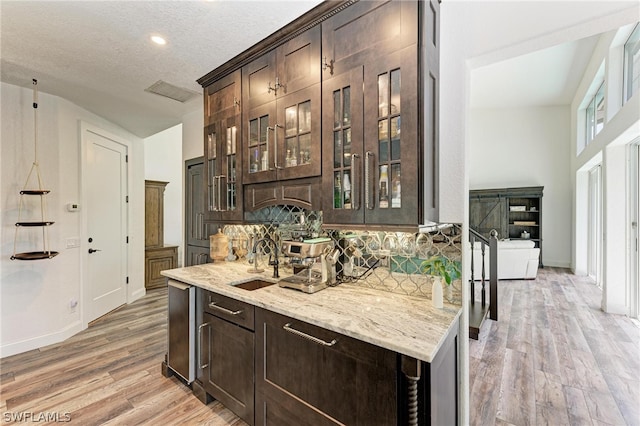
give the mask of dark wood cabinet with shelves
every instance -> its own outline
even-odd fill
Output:
[[[436,119],[423,123],[420,90],[418,17],[424,7],[416,2],[360,2],[323,22],[323,54],[331,65],[323,71],[323,169],[323,192],[332,197],[326,197],[323,204],[324,221],[328,226],[339,227],[346,225],[418,225],[427,217],[422,198],[425,187],[432,188],[434,184],[425,185],[425,178],[434,178],[435,157],[431,155],[427,161],[421,161],[425,150],[432,152],[435,139],[429,139],[429,145],[423,145],[421,131],[435,134]],[[432,77],[438,77],[438,62],[423,65]],[[340,40],[351,40],[347,44]]]
[[[166,278],[160,274],[161,271],[178,267],[178,263],[177,252],[178,246],[164,244],[164,195],[165,187],[169,182],[150,180],[145,180],[145,288],[148,289],[166,286]]]
[[[470,227],[487,237],[493,228],[497,230],[499,239],[526,240],[531,240],[540,248],[539,265],[542,268],[542,206],[543,186],[529,187],[492,189],[473,190],[469,191],[469,197]]]
[[[206,210],[206,220],[218,222],[223,221],[242,222],[242,155],[240,146],[242,139],[241,112],[240,103],[241,89],[241,72],[239,70],[212,84],[205,89],[205,106],[206,110],[205,119],[209,124],[205,127],[204,136],[204,142],[205,164],[204,171]]]
[[[438,220],[438,162],[439,8],[439,1],[376,1],[360,2],[348,0],[322,3],[290,24],[198,80],[205,88],[205,140],[224,130],[220,115],[235,117],[241,95],[241,126],[236,119],[231,125],[238,128],[235,188],[228,172],[207,169],[208,221],[239,220],[238,206],[257,205],[251,202],[241,203],[246,186],[315,177],[322,178],[322,207],[326,224],[337,228],[369,225],[411,227]],[[237,72],[241,72],[241,85],[237,79]]]
[[[206,404],[212,396],[219,401],[250,425],[254,422],[254,307],[243,302],[225,297],[203,289],[198,289],[201,317],[198,327],[198,365],[197,380],[194,384],[194,392]]]
[[[256,183],[316,176],[321,174],[321,152],[319,144],[313,142],[320,139],[320,29],[317,25],[244,66],[242,71],[243,85],[243,122],[247,131],[243,139],[245,184]]]

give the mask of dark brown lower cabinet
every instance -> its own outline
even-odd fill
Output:
[[[349,337],[268,311],[256,308],[256,400],[255,417],[257,425],[396,425],[398,421],[398,357],[396,353]]]
[[[206,291],[202,291],[201,298],[203,306],[202,322],[199,326],[198,380],[194,384],[194,391],[205,403],[210,400],[209,396],[219,401],[250,425],[254,425],[254,355],[253,306]]]
[[[457,373],[458,355],[457,333],[447,337],[431,363],[416,360],[412,358],[401,356],[401,360],[400,393],[401,407],[398,425],[458,425],[458,377]],[[417,407],[417,415],[412,416],[412,405]]]
[[[199,317],[197,359],[197,379],[192,384],[194,393],[206,404],[214,397],[250,425],[291,426],[347,425],[351,426],[418,425],[457,425],[457,334],[451,335],[444,341],[433,362],[428,363],[298,320],[202,289],[198,289]]]

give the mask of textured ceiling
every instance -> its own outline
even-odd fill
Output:
[[[145,92],[145,88],[160,80],[182,88],[201,92],[196,80],[317,5],[320,0],[258,1],[2,1],[0,5],[1,81],[30,88],[32,78],[37,78],[40,91],[62,97],[128,130],[139,137],[146,137],[179,123],[184,114],[201,108],[201,96],[183,103]],[[160,34],[168,40],[166,46],[157,46],[149,40],[152,34]]]
[[[14,1],[0,0],[0,75],[3,82],[31,88],[31,78],[37,78],[39,90],[62,97],[128,130],[139,137],[146,137],[179,123],[184,114],[201,109],[201,96],[183,103],[145,92],[146,88],[160,80],[179,87],[198,92],[202,91],[196,80],[259,41],[318,4],[321,0],[246,1],[242,0],[184,1]],[[569,104],[596,42],[595,36],[475,69],[471,75],[471,107],[480,108]],[[148,40],[153,33],[163,35],[169,42],[164,46],[157,46]]]

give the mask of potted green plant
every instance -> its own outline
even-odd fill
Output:
[[[434,278],[432,284],[432,302],[434,307],[443,308],[442,283],[443,279],[447,287],[447,299],[452,300],[451,292],[452,293],[451,285],[453,281],[461,277],[461,261],[453,260],[441,255],[435,255],[423,261],[420,268],[423,273],[430,275]]]

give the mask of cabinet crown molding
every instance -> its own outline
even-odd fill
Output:
[[[196,80],[203,88],[206,87],[215,81],[242,67],[271,50],[287,42],[311,28],[358,1],[359,0],[329,0],[320,4],[301,16],[248,49],[213,70],[202,77]]]

